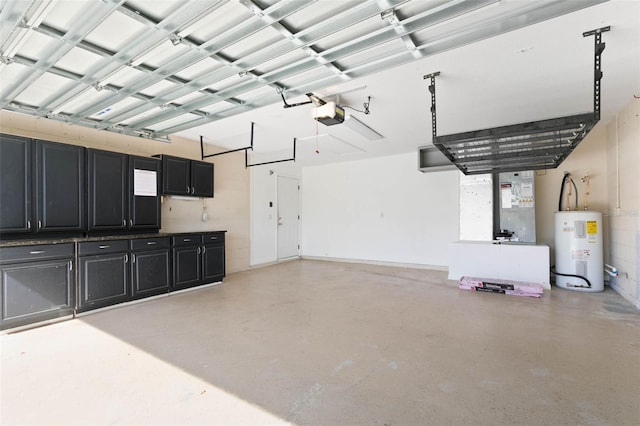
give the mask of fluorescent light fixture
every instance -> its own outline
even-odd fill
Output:
[[[379,140],[384,138],[383,136],[356,118],[348,114],[344,121],[344,125],[369,140]]]

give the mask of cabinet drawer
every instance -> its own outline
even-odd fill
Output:
[[[8,263],[14,261],[25,261],[54,258],[72,258],[74,252],[73,243],[65,243],[61,244],[34,245],[11,247],[6,247],[0,248],[0,263]]]
[[[159,237],[157,238],[149,238],[131,239],[130,244],[131,250],[149,250],[168,249],[170,246],[170,237]]]
[[[224,244],[225,240],[225,233],[223,232],[216,232],[214,233],[207,233],[203,235],[203,242],[205,245]]]
[[[78,244],[78,255],[82,256],[100,254],[124,252],[128,251],[128,240],[106,240],[104,241],[82,242]]]
[[[187,246],[200,245],[202,242],[202,234],[185,234],[183,235],[176,235],[171,237],[173,246]]]

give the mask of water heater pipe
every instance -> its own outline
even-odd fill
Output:
[[[590,193],[590,177],[588,173],[580,180],[584,183],[586,183],[586,188],[584,196],[584,203],[583,208],[585,211],[588,210],[588,197]]]
[[[575,193],[575,209],[578,210],[578,192],[577,187],[573,179],[571,178],[569,173],[568,173],[566,174],[565,175],[564,181],[569,187],[569,189],[567,195],[567,202],[566,211],[570,211],[571,209],[570,197],[572,194],[572,186]]]

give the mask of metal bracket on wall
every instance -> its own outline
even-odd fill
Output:
[[[584,37],[594,35],[594,88],[593,113],[581,114],[460,133],[441,136],[437,136],[435,78],[440,72],[425,75],[423,79],[430,79],[429,91],[431,95],[432,135],[434,144],[464,175],[529,170],[550,169],[558,167],[585,137],[600,119],[601,81],[602,77],[601,64],[601,55],[606,45],[601,40],[601,33],[609,31],[611,26],[607,26],[583,33]]]
[[[602,32],[610,31],[610,26],[606,26],[601,28],[589,31],[583,33],[583,37],[594,35],[594,108],[594,115],[596,115],[598,120],[600,119],[600,115],[601,81],[603,75],[601,69],[601,55],[605,48],[606,44],[601,39]]]
[[[428,87],[431,97],[431,107],[430,109],[432,117],[432,135],[435,139],[436,135],[437,124],[436,119],[436,94],[435,77],[441,74],[440,72],[436,72],[423,76],[423,79],[430,79],[430,84]]]

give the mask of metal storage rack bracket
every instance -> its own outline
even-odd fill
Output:
[[[601,39],[601,34],[610,30],[610,25],[583,33],[583,37],[594,36],[594,89],[593,112],[479,130],[447,135],[437,136],[435,76],[439,76],[439,72],[425,75],[423,79],[430,79],[429,91],[431,98],[432,131],[433,143],[464,175],[557,168],[585,137],[600,119],[601,83],[602,76],[601,65],[601,55],[606,45]]]
[[[251,122],[251,135],[250,146],[241,148],[234,149],[222,152],[212,154],[204,155],[204,147],[203,138],[201,135],[200,137],[201,159],[203,160],[207,158],[227,154],[236,152],[244,150],[246,155],[247,150],[253,150],[253,146],[254,122]]]
[[[255,123],[251,122],[251,134],[250,146],[245,147],[212,154],[204,155],[204,149],[203,136],[200,137],[201,159],[203,160],[206,158],[232,153],[244,150],[245,154],[245,168],[257,166],[291,161],[295,162],[296,158],[296,138],[293,139],[293,154],[292,158],[251,164],[248,163],[248,150],[253,150],[254,142],[254,127]]]

